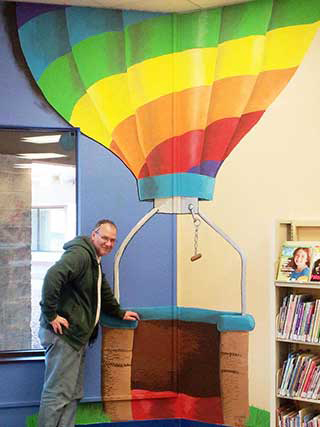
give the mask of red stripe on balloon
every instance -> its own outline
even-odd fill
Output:
[[[230,143],[224,155],[224,159],[228,156],[235,147],[241,140],[261,118],[265,111],[266,110],[261,110],[263,111],[257,111],[245,114],[242,115],[240,119],[239,123],[234,134]]]
[[[240,141],[259,120],[265,111],[257,111],[245,114],[240,117],[227,118],[219,120],[209,125],[206,130],[205,140],[202,157],[202,161],[214,160],[215,161],[223,161],[231,152]]]
[[[148,156],[144,165],[141,169],[139,174],[139,178],[143,178],[147,176],[152,176],[175,173],[184,172],[196,166],[200,163],[204,137],[204,130],[193,130],[182,135],[170,138],[155,147]]]
[[[217,121],[211,124],[205,130],[196,130],[188,132],[183,135],[170,138],[160,144],[151,151],[139,173],[139,179],[149,176],[186,172],[206,161],[213,161],[222,162],[230,153],[251,128],[259,121],[265,111],[257,111],[245,114],[240,117],[225,118]]]
[[[231,118],[225,118],[217,121],[209,125],[206,130],[205,137],[205,142],[203,147],[202,158],[201,160],[204,161],[211,160],[220,161],[224,159],[224,155],[229,144],[231,140],[239,122],[239,117],[233,117]]]

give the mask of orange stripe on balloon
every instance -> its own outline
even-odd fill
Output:
[[[129,167],[129,163],[124,155],[118,146],[115,141],[112,141],[110,145],[109,149],[122,160],[127,167]]]
[[[139,137],[144,148],[144,153],[149,154],[154,147],[160,142],[177,135],[181,135],[191,130],[200,129],[204,129],[206,125],[207,110],[211,91],[209,86],[201,86],[195,88],[187,89],[183,91],[164,96],[154,101],[139,108],[136,113],[138,127]],[[144,125],[140,127],[140,123]]]
[[[119,124],[112,133],[112,136],[128,161],[135,171],[140,170],[144,163],[144,160],[155,147],[160,143],[169,139],[176,135],[181,135],[196,129],[205,129],[207,122],[207,112],[210,96],[211,86],[202,86],[194,88],[188,89],[181,92],[164,96],[141,107],[137,111],[135,116],[130,116]],[[138,131],[140,148],[138,157],[134,158],[133,148],[137,141],[137,133]],[[137,124],[137,131],[134,129]]]
[[[257,77],[256,75],[247,75],[243,76],[231,77],[215,81],[212,87],[212,92],[207,122],[209,124],[221,119],[228,117],[239,117],[243,112],[247,104],[256,81]]]
[[[261,110],[266,110],[269,106],[276,98],[280,94],[283,89],[288,83],[296,71],[297,67],[287,69],[267,71],[260,73],[258,77],[250,98],[244,112],[245,113],[253,112]]]
[[[237,136],[239,132],[244,136],[241,129],[247,127],[251,128],[250,122],[261,116],[260,112],[265,110],[278,95],[294,74],[296,68],[285,70],[276,70],[264,72],[258,76],[241,76],[228,78],[215,82],[212,88],[212,95],[210,86],[203,86],[164,96],[141,107],[137,111],[136,116],[131,116],[120,123],[115,129],[112,135],[115,142],[124,159],[135,175],[140,177],[152,175],[154,170],[159,172],[154,174],[167,173],[169,157],[174,155],[176,146],[193,138],[193,132],[206,129],[205,138],[206,142],[202,156],[202,161],[211,160],[220,161],[225,158],[225,153],[229,153],[239,141]],[[159,154],[163,149],[166,153],[165,160],[157,161],[153,150]],[[210,96],[213,107],[207,112]],[[181,171],[179,161],[176,172]],[[237,132],[237,127],[240,122],[240,126]],[[158,149],[162,144],[166,144]]]
[[[120,125],[116,127],[112,134],[113,140],[113,144],[116,144],[118,150],[123,155],[118,157],[126,159],[125,163],[131,170],[136,177],[137,177],[140,170],[145,161],[145,155],[140,144],[137,132],[137,128],[136,119],[134,116],[130,116],[130,117],[123,121]]]

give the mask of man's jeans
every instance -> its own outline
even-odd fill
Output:
[[[38,420],[38,427],[73,427],[75,420],[75,414],[78,401],[83,397],[83,379],[84,369],[85,347],[78,351],[74,349],[57,335],[50,331],[44,328],[40,328],[39,333],[39,337],[42,345],[45,349],[45,375]]]

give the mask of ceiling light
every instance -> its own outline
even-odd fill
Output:
[[[23,154],[19,154],[16,156],[21,158],[28,159],[36,159],[34,160],[43,159],[49,159],[56,158],[67,157],[66,155],[55,153],[21,153]]]
[[[38,136],[26,137],[22,137],[21,140],[23,142],[28,142],[30,143],[41,144],[56,143],[60,141],[61,136],[60,134],[57,134],[53,135],[46,135]]]
[[[15,168],[27,169],[31,169],[32,167],[32,163],[23,163],[19,164],[15,164],[14,167]]]

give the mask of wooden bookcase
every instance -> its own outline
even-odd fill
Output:
[[[311,406],[316,406],[320,414],[320,400],[315,400],[299,398],[280,397],[278,393],[277,374],[289,352],[301,349],[309,349],[314,353],[320,353],[320,344],[309,343],[277,338],[276,331],[276,315],[278,314],[284,295],[291,293],[306,293],[314,296],[320,299],[320,285],[313,282],[302,283],[290,282],[290,283],[274,280],[271,301],[273,301],[271,313],[272,318],[271,349],[272,376],[271,407],[271,427],[278,427],[276,412],[278,407],[291,402],[295,402],[298,407]],[[274,277],[277,277],[280,250],[284,241],[292,240],[311,241],[320,241],[320,221],[309,221],[311,220],[301,221],[282,220],[276,223],[274,257]]]

